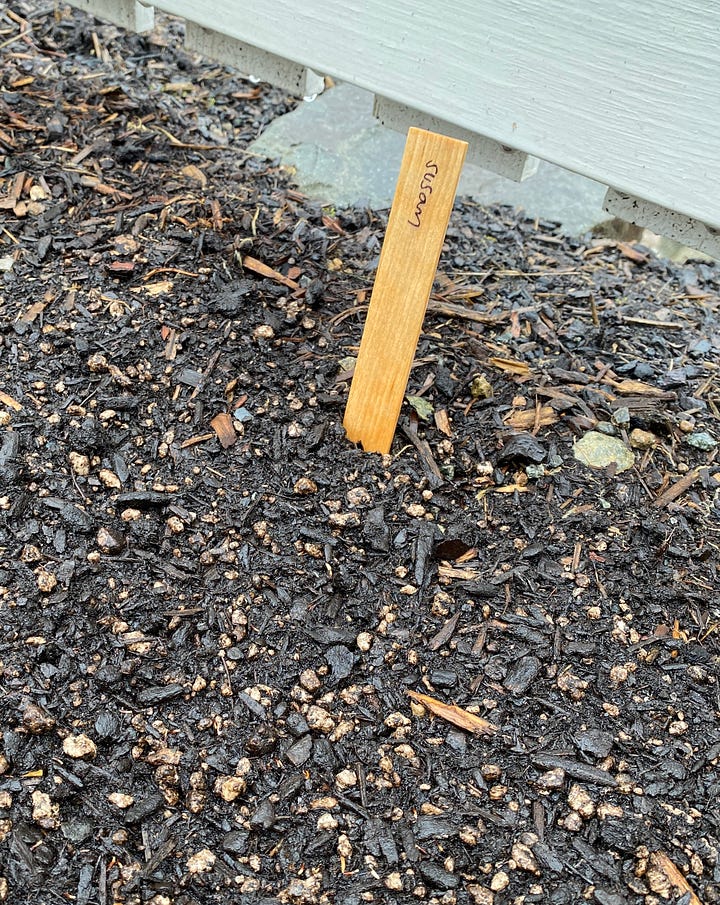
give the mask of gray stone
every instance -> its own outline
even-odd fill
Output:
[[[618,438],[610,437],[596,431],[589,431],[574,444],[574,455],[577,460],[589,466],[599,468],[604,468],[615,464],[617,473],[627,470],[633,466],[635,459],[631,450]]]
[[[302,738],[290,747],[287,751],[285,757],[295,766],[300,766],[308,760],[312,752],[312,739],[309,735]]]
[[[612,748],[614,740],[612,734],[596,729],[588,729],[577,733],[574,740],[576,745],[581,752],[585,754],[590,754],[598,758],[603,758],[608,756]]]
[[[685,442],[691,446],[702,451],[712,451],[717,445],[718,441],[707,432],[694,432],[689,434],[685,438]]]
[[[373,94],[349,84],[338,84],[311,102],[302,104],[292,112],[275,120],[251,146],[250,151],[275,159],[294,169],[299,188],[313,199],[339,207],[362,206],[385,208],[391,205],[405,141],[404,135],[381,126],[372,114]],[[601,209],[606,187],[586,178],[541,161],[537,174],[520,184],[471,165],[465,165],[458,192],[484,204],[502,203],[521,208],[528,216],[560,222],[567,233],[582,233],[609,218]]]

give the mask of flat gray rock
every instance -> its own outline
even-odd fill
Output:
[[[280,161],[294,170],[298,188],[312,198],[337,207],[368,206],[379,210],[391,205],[405,141],[404,135],[382,126],[372,116],[373,98],[372,93],[342,82],[310,102],[303,102],[292,112],[276,119],[250,147],[252,151]],[[520,184],[469,164],[464,168],[458,192],[484,204],[505,204],[523,209],[528,216],[560,222],[567,233],[580,234],[609,218],[602,210],[605,186],[542,161],[536,174]]]

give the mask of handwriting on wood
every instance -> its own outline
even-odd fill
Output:
[[[467,147],[467,143],[411,127],[406,144],[345,414],[344,424],[349,440],[361,443],[365,451],[387,453],[390,449],[438,263]]]

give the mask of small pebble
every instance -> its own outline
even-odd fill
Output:
[[[591,817],[595,814],[596,806],[588,793],[584,788],[577,784],[573,784],[570,789],[568,795],[568,804],[571,809],[585,818]]]
[[[636,428],[631,431],[629,438],[631,447],[635,449],[644,450],[652,448],[658,443],[658,439],[656,435],[650,432]]]
[[[96,542],[101,552],[108,555],[115,555],[121,552],[125,548],[126,540],[122,533],[111,528],[101,527],[98,531],[96,537]]]
[[[270,325],[264,324],[257,327],[253,330],[253,338],[256,340],[269,340],[273,338],[275,334],[273,329]]]
[[[336,784],[339,789],[343,790],[355,787],[357,784],[357,775],[354,770],[349,769],[345,769],[336,774],[335,779]]]
[[[30,703],[22,710],[22,724],[31,734],[39,734],[52,730],[56,724],[55,719],[43,709],[34,703]]]
[[[693,432],[685,436],[685,443],[699,450],[708,452],[714,450],[718,443],[718,441],[707,432]]]
[[[71,467],[74,473],[79,476],[88,476],[90,469],[90,461],[88,456],[75,451],[71,451],[68,456]]]
[[[543,773],[535,783],[539,788],[547,790],[562,788],[565,781],[565,771],[561,768],[554,768]]]
[[[37,790],[32,792],[32,819],[44,829],[55,829],[60,826],[59,813],[60,808],[58,803],[52,801],[49,795],[41,791]]]
[[[240,423],[245,423],[253,419],[253,415],[246,407],[240,407],[234,410],[233,415],[234,420]]]
[[[98,474],[98,477],[103,485],[107,488],[117,490],[122,487],[122,483],[116,474],[112,471],[108,469],[101,469]]]

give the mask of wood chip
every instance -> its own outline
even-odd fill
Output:
[[[656,498],[653,505],[658,508],[664,507],[687,491],[700,477],[701,469],[695,468],[687,473]]]
[[[520,376],[528,376],[530,373],[530,368],[526,363],[517,360],[493,356],[488,359],[490,364],[496,368],[503,371]]]
[[[427,645],[428,649],[432,651],[437,650],[450,640],[454,633],[461,613],[457,612],[454,616],[447,620],[440,630],[431,638]]]
[[[217,436],[223,448],[229,448],[237,441],[237,434],[234,428],[231,416],[227,413],[221,413],[211,420],[211,425]]]
[[[209,440],[216,436],[216,434],[212,432],[198,435],[187,439],[180,444],[182,450],[187,448]]]
[[[694,892],[683,875],[671,860],[668,855],[661,851],[656,851],[650,855],[650,860],[654,867],[664,874],[670,885],[680,892],[681,896],[689,895],[688,905],[702,905],[701,901]]]
[[[242,259],[242,267],[264,277],[286,286],[291,289],[296,290],[300,288],[298,283],[260,261],[250,256],[245,255]]]
[[[493,325],[507,319],[507,313],[503,313],[492,315],[474,310],[461,305],[444,301],[442,302],[431,299],[428,305],[427,311],[447,317],[467,320],[480,323]]]
[[[198,183],[203,188],[205,188],[207,181],[207,177],[205,173],[196,166],[192,164],[188,164],[181,169],[181,173],[187,178]]]
[[[450,438],[453,436],[452,429],[446,409],[435,409],[434,415],[434,419],[437,429]]]
[[[22,404],[4,392],[0,391],[0,402],[16,411],[20,411],[22,408]]]
[[[449,705],[422,693],[407,690],[407,694],[414,700],[421,704],[434,715],[470,732],[489,735],[497,731],[498,727],[486,720],[455,705]]]
[[[514,428],[526,430],[530,430],[538,427],[551,425],[555,423],[559,420],[557,413],[552,407],[542,405],[538,409],[520,410],[516,410],[510,413],[504,418],[504,423]]]
[[[666,392],[654,386],[635,380],[627,379],[620,381],[616,381],[606,376],[602,382],[612,386],[620,395],[636,395],[645,396],[662,397]]]
[[[645,252],[641,252],[635,247],[627,243],[619,242],[617,247],[623,256],[636,263],[646,263],[649,259],[649,254]]]

